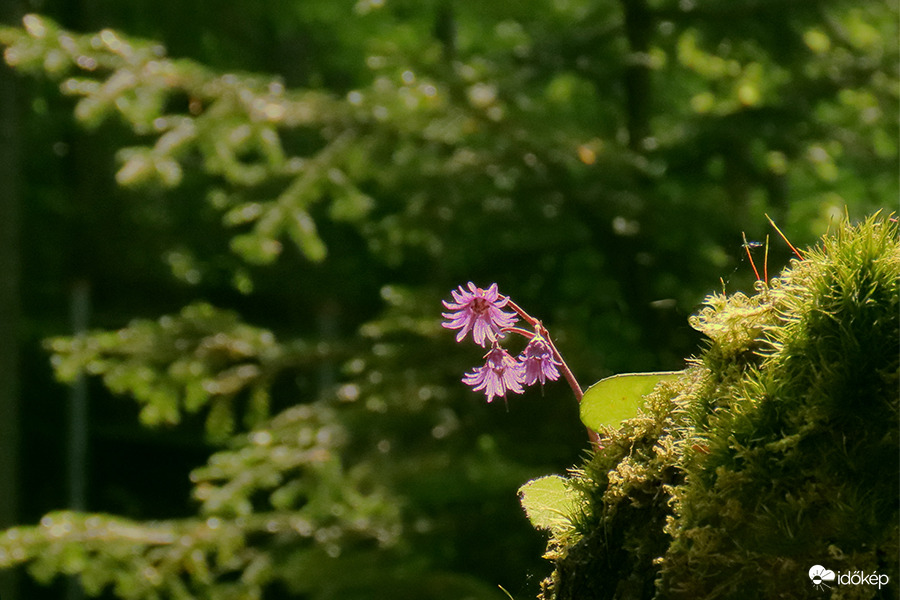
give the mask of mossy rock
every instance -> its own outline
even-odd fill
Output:
[[[760,283],[755,295],[711,296],[691,324],[709,337],[706,347],[677,380],[659,384],[638,416],[605,433],[602,446],[567,482],[584,499],[568,527],[554,532],[547,555],[557,567],[543,585],[544,600],[759,598],[898,598],[900,474],[900,301],[898,297],[900,254],[897,223],[876,217],[859,225],[843,225],[766,285]],[[849,585],[827,580],[817,587],[808,573],[815,564],[837,573],[875,573],[889,577],[887,585]]]

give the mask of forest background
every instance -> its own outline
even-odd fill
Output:
[[[47,587],[6,578],[2,598],[74,598],[83,593],[58,573],[82,573],[86,590],[127,597],[263,594],[264,598],[477,598],[532,597],[551,566],[541,559],[544,541],[519,508],[515,489],[533,476],[564,472],[588,450],[571,392],[561,383],[488,405],[459,381],[481,359],[440,327],[441,299],[460,283],[494,283],[547,325],[583,387],[612,373],[679,369],[700,343],[686,320],[709,292],[750,290],[757,276],[746,259],[742,233],[771,275],[790,259],[790,251],[767,224],[769,214],[797,247],[812,242],[837,220],[895,208],[898,193],[898,11],[897,2],[713,0],[525,0],[515,3],[389,0],[334,1],[4,0],[0,36],[7,62],[0,79],[0,514],[2,525],[37,525],[4,534],[2,563],[26,562]],[[190,550],[175,555],[153,537],[178,534]],[[53,513],[66,507],[116,517]]]

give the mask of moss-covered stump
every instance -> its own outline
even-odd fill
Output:
[[[874,218],[858,226],[844,225],[753,295],[712,296],[691,323],[708,337],[708,345],[677,380],[658,385],[640,415],[605,433],[604,445],[569,481],[585,497],[580,513],[571,516],[572,528],[551,538],[548,554],[557,567],[542,589],[545,600],[676,598],[898,598],[900,470],[899,285],[900,249],[896,222]],[[820,564],[824,580],[812,579],[810,568]],[[837,575],[829,581],[825,569]]]

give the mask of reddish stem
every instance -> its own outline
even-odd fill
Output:
[[[530,326],[534,327],[539,324],[539,321],[531,316],[515,303],[511,298],[507,297],[507,305],[511,308],[523,318]]]
[[[782,238],[794,253],[799,259],[803,260],[803,256],[801,252],[796,248],[793,245],[782,231],[778,227],[773,220],[768,214],[764,214],[771,225]]]
[[[580,405],[584,395],[583,391],[561,354],[556,347],[551,338],[548,331],[540,324],[540,333],[543,338],[546,339],[553,353],[555,359],[560,363],[559,366],[577,401]],[[595,450],[601,449],[600,437],[598,433],[590,428],[586,427],[588,438]]]
[[[744,244],[743,244],[750,263],[758,282],[761,280],[756,266],[750,251],[750,245],[746,237],[746,235],[743,231],[742,234]]]
[[[517,313],[531,326],[535,328],[535,332],[547,341],[564,377],[569,385],[577,402],[581,403],[584,393],[569,367],[551,339],[548,331],[539,320],[535,319],[521,308],[512,299],[508,298],[507,305]],[[587,427],[588,439],[596,450],[602,448],[599,433]],[[508,328],[505,330],[517,333],[529,339],[533,338],[535,334],[519,328]]]
[[[501,329],[503,332],[514,333],[518,334],[530,340],[535,336],[535,333],[518,327],[510,327]]]

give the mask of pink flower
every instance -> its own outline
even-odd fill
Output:
[[[473,391],[484,390],[489,404],[495,396],[506,396],[507,391],[519,394],[523,393],[522,383],[524,375],[522,363],[515,359],[503,348],[496,346],[485,355],[485,365],[466,374],[462,380],[465,384],[473,386]]]
[[[549,343],[539,335],[535,335],[527,345],[519,357],[520,363],[523,367],[524,385],[529,386],[538,381],[543,385],[546,379],[557,380],[560,374],[557,368],[561,363],[555,359]]]
[[[499,296],[496,282],[486,290],[476,287],[474,283],[468,282],[469,292],[461,286],[451,292],[454,302],[443,301],[444,306],[450,311],[441,315],[448,320],[441,325],[449,329],[459,329],[456,338],[457,342],[461,341],[471,329],[475,343],[485,347],[487,341],[493,342],[497,340],[502,329],[512,327],[518,318],[514,313],[505,312],[501,309],[507,305],[509,298]]]

